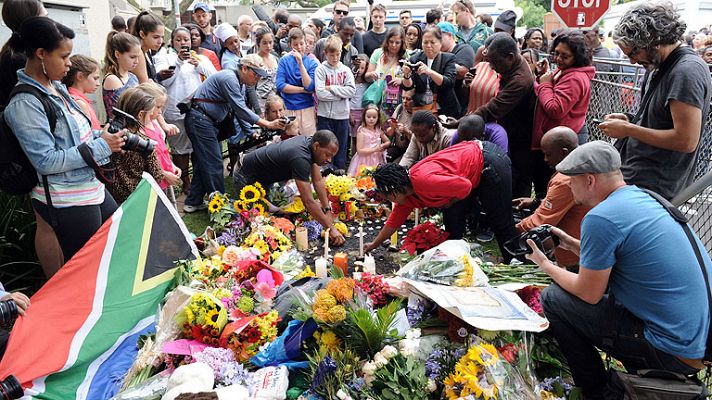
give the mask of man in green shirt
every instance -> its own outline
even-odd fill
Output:
[[[456,13],[456,21],[459,28],[456,37],[458,43],[465,43],[470,45],[476,53],[479,48],[483,45],[485,40],[493,33],[492,29],[486,25],[477,21],[475,17],[475,8],[473,4],[470,0],[458,0],[451,6],[451,11]]]

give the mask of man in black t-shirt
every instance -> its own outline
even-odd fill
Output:
[[[474,66],[475,53],[470,45],[463,43],[457,43],[455,35],[457,31],[454,25],[448,22],[441,22],[436,25],[441,29],[442,35],[442,46],[441,51],[450,53],[455,56],[456,72],[456,79],[454,89],[461,107],[458,114],[450,117],[459,118],[464,115],[468,108],[469,98],[469,87],[463,86],[464,78],[470,68]]]
[[[337,152],[339,148],[338,140],[332,132],[327,130],[319,130],[312,136],[299,136],[260,148],[244,156],[241,168],[234,170],[233,177],[236,192],[247,185],[259,182],[265,187],[269,187],[274,183],[294,179],[302,201],[308,213],[324,227],[329,229],[330,241],[335,245],[340,245],[344,242],[344,238],[333,225],[334,217],[321,173],[320,167],[330,163]],[[312,197],[312,184],[317,194],[318,202]]]
[[[371,10],[370,19],[374,27],[363,35],[363,43],[364,53],[370,58],[372,54],[377,48],[381,47],[385,39],[387,33],[387,29],[385,26],[385,21],[387,12],[386,7],[381,4],[375,4]]]
[[[620,113],[608,114],[599,127],[605,134],[617,140],[615,146],[619,149],[622,161],[621,170],[627,183],[654,191],[670,200],[693,181],[700,140],[709,111],[712,86],[706,64],[689,47],[682,45],[682,36],[685,30],[685,24],[671,5],[645,2],[628,10],[614,30],[613,38],[632,63],[639,63],[647,70],[642,91],[640,118]],[[646,24],[651,19],[659,20],[658,24]]]

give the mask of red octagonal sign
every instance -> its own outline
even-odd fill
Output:
[[[585,29],[589,29],[597,25],[600,20],[606,13],[610,9],[612,0],[552,0],[552,11],[566,27],[570,28]]]

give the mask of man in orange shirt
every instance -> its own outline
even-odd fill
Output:
[[[546,197],[542,200],[527,198],[520,198],[513,200],[514,205],[521,209],[526,208],[530,209],[536,207],[534,213],[516,225],[518,231],[523,232],[544,224],[548,224],[559,228],[571,236],[580,239],[580,233],[581,221],[590,208],[585,206],[576,204],[569,183],[570,177],[557,172],[550,179],[547,189]],[[576,133],[568,127],[557,127],[546,132],[541,141],[541,147],[547,164],[553,168],[578,146],[578,139]],[[566,267],[578,266],[579,256],[558,246],[553,254],[559,266]]]

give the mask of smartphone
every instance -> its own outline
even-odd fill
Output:
[[[600,123],[604,122],[604,120],[597,118],[593,118],[592,121],[595,125],[599,125]]]
[[[170,65],[168,69],[172,71],[176,69],[176,66],[174,65],[171,66]]]
[[[476,76],[476,67],[471,67],[468,72],[474,76],[475,74]]]

